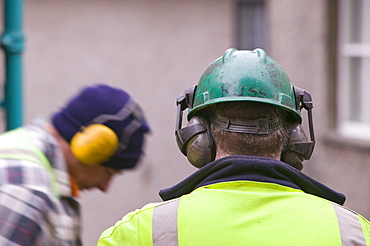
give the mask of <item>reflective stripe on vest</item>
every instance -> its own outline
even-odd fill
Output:
[[[53,169],[51,165],[45,155],[38,149],[34,145],[27,136],[26,132],[23,128],[19,128],[2,134],[0,138],[0,158],[7,159],[16,159],[27,160],[40,165],[45,168],[48,172],[51,180],[51,188],[54,195],[58,198],[60,197],[57,185],[57,179]]]
[[[366,242],[362,231],[362,227],[356,214],[336,204],[333,204],[334,209],[337,215],[340,231],[341,236],[342,246],[354,246],[352,245],[361,246],[366,246]]]
[[[178,246],[178,230],[177,217],[178,209],[180,198],[161,204],[155,207],[153,216],[152,227],[153,246]],[[340,230],[342,246],[367,246],[366,241],[364,237],[361,224],[357,215],[354,213],[336,204],[333,204],[333,207],[336,213]]]
[[[177,216],[179,203],[180,202],[180,198],[169,201],[169,202],[161,204],[155,207],[153,216],[152,225],[152,230],[153,246],[177,246],[178,244]]]
[[[39,157],[39,156],[31,151],[23,149],[0,149],[0,158],[3,154],[5,158],[14,158],[18,155],[19,157],[20,153],[22,155],[28,156],[31,158],[30,160],[34,159],[41,163],[44,163],[44,160],[40,158]]]

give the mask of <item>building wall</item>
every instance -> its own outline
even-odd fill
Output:
[[[86,245],[94,245],[102,231],[112,225],[126,213],[140,207],[149,202],[159,201],[158,191],[177,183],[195,170],[177,148],[174,136],[176,109],[176,97],[180,91],[197,83],[205,68],[233,44],[233,11],[231,1],[224,0],[190,1],[150,0],[65,0],[61,1],[39,0],[26,0],[25,5],[25,23],[26,45],[24,62],[25,118],[28,123],[36,114],[47,116],[60,106],[83,85],[98,83],[105,83],[125,89],[140,103],[152,129],[146,148],[146,155],[136,170],[126,172],[114,181],[107,195],[97,191],[82,192],[81,196],[83,223],[83,240]]]
[[[39,0],[26,0],[25,5],[25,23],[26,45],[24,60],[25,122],[29,123],[37,115],[47,117],[83,86],[88,84],[105,83],[125,89],[140,103],[152,128],[146,147],[146,154],[137,169],[125,172],[115,179],[107,195],[97,191],[86,191],[81,194],[83,233],[83,242],[87,245],[94,245],[102,231],[112,225],[126,213],[150,202],[160,201],[157,191],[177,183],[195,170],[177,148],[174,135],[176,109],[175,98],[181,90],[196,83],[206,67],[227,49],[235,46],[235,1],[229,0],[120,0],[67,0],[61,1]],[[332,57],[333,31],[330,25],[333,1],[311,0],[267,0],[269,31],[269,55],[283,66],[289,75],[293,84],[310,91],[314,99],[314,121],[317,143],[312,159],[305,163],[304,172],[333,188],[346,194],[348,198],[346,205],[369,217],[370,192],[366,188],[370,186],[368,175],[370,167],[367,163],[370,151],[340,138],[334,138],[333,130],[335,126],[335,82]]]
[[[336,121],[336,56],[335,52],[336,44],[336,33],[337,1],[333,0],[324,1],[318,0],[282,0],[276,1],[268,0],[269,22],[271,33],[271,56],[283,66],[291,78],[292,83],[309,91],[313,97],[314,106],[313,110],[315,133],[317,141],[313,155],[310,161],[305,162],[304,172],[334,189],[345,194],[347,198],[346,205],[370,219],[370,211],[369,207],[370,199],[370,180],[369,176],[370,170],[369,160],[370,156],[369,142],[357,141],[345,139],[337,135],[335,131]]]

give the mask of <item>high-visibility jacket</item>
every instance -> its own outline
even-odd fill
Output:
[[[57,183],[54,171],[49,161],[46,157],[30,140],[27,136],[26,130],[22,128],[19,128],[14,130],[4,133],[0,135],[0,158],[5,159],[12,159],[27,160],[33,163],[40,165],[48,171],[51,182],[51,186],[52,192],[56,197],[59,197],[59,192],[57,188]]]
[[[186,246],[243,245],[306,246],[370,245],[370,223],[360,215],[338,204],[322,197],[328,197],[338,201],[342,200],[341,195],[283,163],[266,158],[235,156],[218,160],[197,172],[172,189],[176,197],[181,193],[186,193],[178,197],[164,202],[146,205],[142,209],[131,212],[125,216],[112,227],[102,233],[97,245],[163,245],[170,246],[175,245]],[[169,191],[165,191],[161,197],[169,197]],[[247,169],[245,173],[242,168]]]
[[[43,128],[32,125],[7,132],[0,135],[0,245],[81,245],[80,232],[80,217],[79,205],[72,195],[66,164],[60,148],[54,137]]]

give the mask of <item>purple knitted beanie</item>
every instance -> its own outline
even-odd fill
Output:
[[[83,127],[95,123],[106,125],[116,133],[120,141],[120,146],[117,152],[107,161],[101,164],[118,170],[123,169],[127,169],[135,167],[139,160],[143,152],[142,148],[144,143],[144,136],[150,129],[138,105],[132,99],[129,94],[122,90],[105,85],[98,85],[86,87],[79,94],[70,100],[66,106],[52,116],[52,123],[65,140],[69,143],[74,135]]]

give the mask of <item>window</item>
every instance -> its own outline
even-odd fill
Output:
[[[338,65],[338,128],[341,135],[349,137],[360,138],[370,140],[370,1],[366,0],[340,0],[339,24]]]
[[[251,50],[256,48],[260,48],[267,49],[267,39],[266,37],[267,31],[264,2],[261,0],[244,0],[237,3],[237,44],[239,49],[247,49]]]

